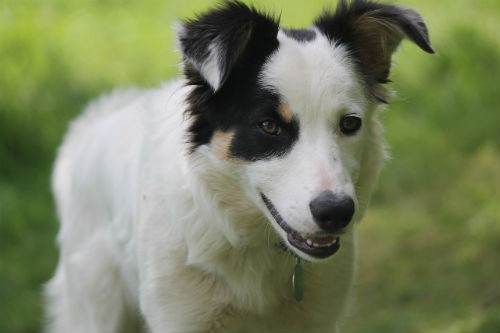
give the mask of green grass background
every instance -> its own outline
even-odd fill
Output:
[[[407,42],[396,55],[392,86],[399,94],[382,116],[392,157],[384,170],[370,210],[360,226],[359,268],[354,300],[344,324],[345,330],[351,332],[445,332],[453,333],[500,332],[500,88],[500,2],[493,0],[400,0],[401,4],[417,8],[426,19],[437,55],[431,57]],[[89,100],[117,86],[138,85],[148,87],[178,75],[179,56],[173,49],[171,22],[213,5],[215,1],[201,0],[178,1],[162,0],[137,1],[127,0],[0,0],[0,332],[39,332],[42,326],[43,308],[41,295],[42,285],[50,276],[55,266],[57,255],[54,239],[58,228],[48,183],[52,162],[69,120],[77,115]],[[296,27],[307,26],[322,8],[335,4],[326,0],[290,1],[255,0],[256,5],[281,14],[283,25]]]

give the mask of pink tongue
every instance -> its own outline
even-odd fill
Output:
[[[308,239],[314,243],[320,245],[328,244],[334,242],[334,240],[337,238],[333,236],[325,236],[323,237],[309,237]]]

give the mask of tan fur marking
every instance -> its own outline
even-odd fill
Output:
[[[287,123],[291,123],[293,119],[293,114],[289,107],[287,103],[281,102],[278,108],[278,112],[279,112],[283,120]]]
[[[385,76],[391,64],[391,57],[405,35],[398,26],[389,22],[373,16],[373,13],[363,15],[357,19],[355,25],[358,35],[361,39],[363,62],[371,68],[372,73],[377,79]]]
[[[378,17],[378,11],[371,11],[360,16],[353,18],[351,22],[359,49],[359,54],[361,62],[370,81],[369,83],[372,94],[381,101],[387,101],[392,94],[379,84],[387,82],[391,66],[391,57],[405,36],[400,27],[389,19]]]
[[[211,145],[213,150],[218,157],[223,160],[227,160],[231,158],[230,153],[230,147],[234,136],[234,132],[224,132],[219,130],[214,133],[211,141]]]

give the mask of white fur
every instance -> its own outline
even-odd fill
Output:
[[[300,136],[290,153],[283,157],[253,162],[221,160],[207,144],[190,154],[184,141],[189,120],[184,118],[185,98],[190,88],[178,81],[152,91],[131,90],[115,93],[96,102],[73,124],[59,152],[54,172],[54,191],[62,224],[58,240],[61,248],[60,261],[55,275],[47,287],[51,332],[133,332],[148,329],[153,332],[333,332],[346,302],[355,268],[355,239],[353,223],[341,240],[341,249],[330,258],[320,262],[302,261],[305,272],[305,295],[302,302],[294,301],[291,283],[294,257],[276,246],[279,238],[287,238],[263,204],[259,192],[266,193],[292,228],[305,232],[317,231],[307,206],[314,196],[326,189],[350,194],[356,201],[355,220],[359,220],[364,212],[384,157],[380,125],[376,119],[375,106],[369,101],[343,48],[332,46],[321,34],[311,43],[300,43],[279,33],[280,49],[269,59],[261,76],[261,82],[277,88],[300,121]],[[361,134],[346,138],[338,132],[339,118],[346,113],[354,113],[364,119]]]

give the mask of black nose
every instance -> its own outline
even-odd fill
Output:
[[[331,191],[324,191],[310,202],[310,210],[317,225],[327,232],[336,232],[347,226],[351,220],[355,209],[355,204],[351,197],[345,194],[335,194]]]

